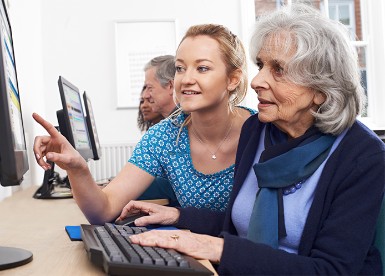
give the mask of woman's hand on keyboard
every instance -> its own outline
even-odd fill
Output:
[[[215,237],[207,235],[197,234],[183,230],[152,230],[139,234],[130,236],[131,242],[145,246],[156,246],[158,247],[174,249],[180,252],[198,259],[207,259],[215,263],[219,262],[223,251],[224,241],[222,238]]]
[[[140,212],[148,213],[148,216],[144,216],[139,218],[135,220],[135,226],[145,226],[151,224],[172,225],[178,222],[180,213],[177,208],[163,206],[158,204],[140,201],[130,201],[123,209],[118,219],[118,220],[122,220],[131,215],[136,214]]]

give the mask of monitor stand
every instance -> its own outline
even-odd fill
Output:
[[[0,270],[3,270],[20,266],[28,263],[32,261],[33,257],[32,253],[29,251],[23,249],[10,247],[4,247],[0,246]]]
[[[57,180],[56,176],[57,174],[54,170],[54,166],[56,165],[52,162],[50,161],[46,162],[49,163],[51,167],[51,169],[45,171],[45,172],[42,185],[38,189],[33,196],[34,198],[39,199],[61,199],[72,198],[72,193],[69,187],[70,187],[68,177],[65,178],[65,182],[66,186],[67,187],[61,188],[53,183]]]

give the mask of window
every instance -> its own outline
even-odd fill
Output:
[[[352,40],[355,40],[356,32],[355,22],[354,7],[354,1],[352,0],[344,0],[336,1],[330,0],[328,5],[328,9],[329,17],[332,19],[337,20],[344,24],[349,29],[351,36]]]

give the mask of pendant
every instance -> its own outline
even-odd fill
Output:
[[[215,154],[213,154],[211,158],[214,160],[217,158]]]

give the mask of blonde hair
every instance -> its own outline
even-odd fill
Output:
[[[195,25],[190,27],[182,39],[178,47],[188,37],[207,36],[217,41],[218,42],[221,55],[226,67],[227,76],[229,76],[234,72],[238,70],[241,72],[241,77],[239,83],[235,89],[229,92],[229,106],[231,111],[233,111],[235,106],[241,103],[246,95],[248,82],[247,71],[247,64],[245,50],[241,40],[229,30],[229,29],[222,25],[210,24],[203,24],[199,25]],[[185,126],[189,124],[191,120],[191,116],[188,116],[182,125],[180,131]],[[174,117],[177,116],[183,112],[180,108],[170,116]]]

